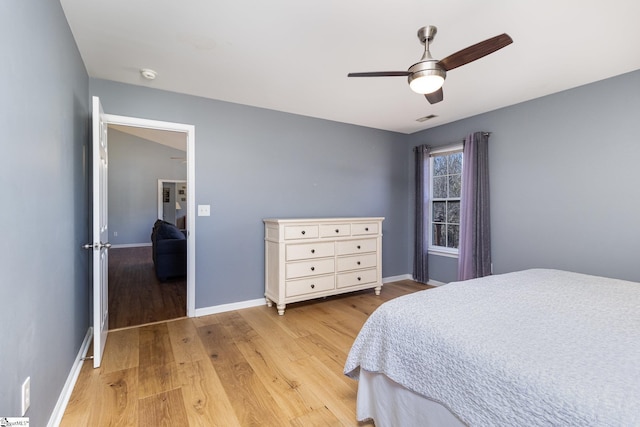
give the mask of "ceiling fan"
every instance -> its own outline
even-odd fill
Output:
[[[172,160],[181,160],[181,163],[187,163],[186,157],[179,157],[173,156],[169,158]]]
[[[349,73],[347,77],[376,77],[399,76],[408,76],[408,81],[411,89],[417,93],[424,94],[429,103],[434,104],[443,100],[443,93],[442,86],[446,77],[446,72],[486,56],[514,42],[510,36],[504,33],[473,45],[459,51],[441,60],[432,59],[429,47],[437,32],[437,28],[433,26],[427,26],[419,29],[417,35],[420,41],[425,47],[423,56],[420,61],[414,64],[406,71],[392,71]]]

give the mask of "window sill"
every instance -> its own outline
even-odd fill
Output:
[[[458,251],[446,251],[448,250],[430,248],[428,251],[428,255],[440,256],[452,258],[456,258],[456,260],[459,256]]]

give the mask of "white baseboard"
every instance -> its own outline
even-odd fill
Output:
[[[413,280],[413,276],[410,274],[406,274],[404,275],[394,276],[383,278],[382,282],[384,283],[388,283],[396,281],[405,280]],[[444,282],[440,282],[429,278],[427,284],[433,286],[441,286],[447,284]]]
[[[125,248],[144,247],[148,247],[152,246],[152,243],[132,243],[128,244],[114,244],[110,247],[116,249],[121,248]]]
[[[382,281],[383,284],[397,281],[406,280],[413,280],[412,275],[408,274],[403,274],[405,275],[392,276],[383,278]]]
[[[83,359],[86,355],[92,340],[93,334],[93,328],[89,326],[89,328],[71,369],[71,370],[59,397],[55,407],[48,422],[47,427],[58,427],[62,419],[64,413],[83,365]]]
[[[266,305],[266,301],[264,297],[259,299],[251,300],[208,307],[202,308],[197,308],[195,311],[195,317],[199,317],[208,315],[221,313],[231,311],[264,305]]]

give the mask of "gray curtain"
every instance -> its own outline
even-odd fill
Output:
[[[464,142],[461,204],[460,221],[461,226],[460,233],[458,273],[458,280],[464,280],[491,275],[491,245],[489,199],[489,171],[488,144],[489,134],[485,132],[477,132],[468,136]]]
[[[424,144],[415,148],[415,232],[414,255],[413,277],[415,281],[426,284],[429,278],[428,269],[429,214],[428,210],[429,194],[429,166],[430,148]]]

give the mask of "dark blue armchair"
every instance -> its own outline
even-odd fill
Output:
[[[169,278],[182,277],[186,276],[187,270],[187,245],[186,232],[179,229],[174,225],[165,221],[158,219],[155,223],[153,227],[151,236],[153,257],[156,275],[160,281],[165,281]]]

